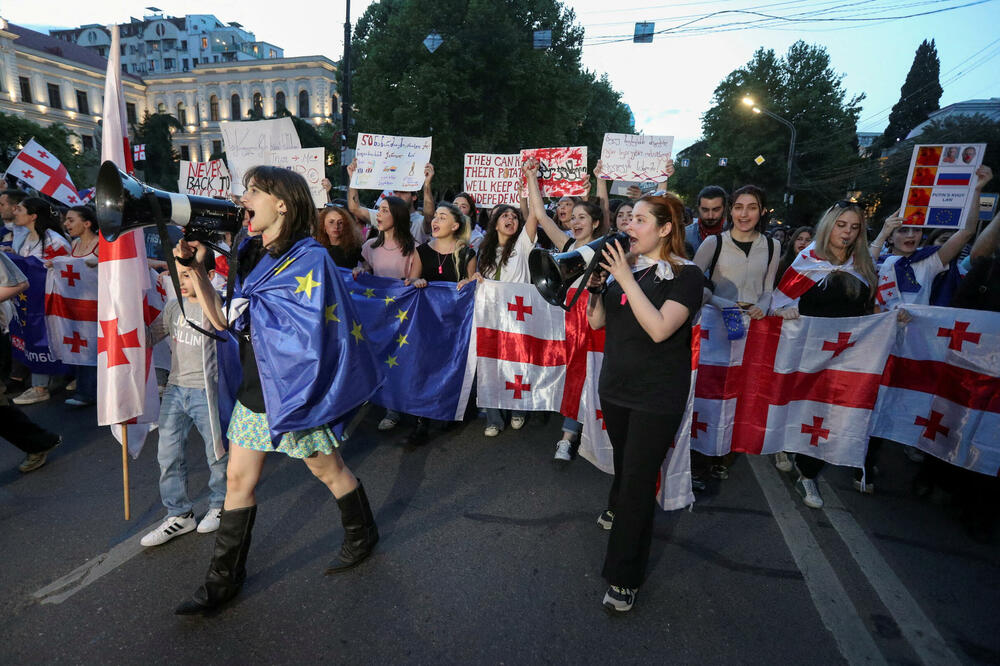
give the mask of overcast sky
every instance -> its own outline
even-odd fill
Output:
[[[754,16],[739,13],[700,19],[710,12],[741,9],[791,17],[851,7],[822,17],[868,18],[914,14],[967,4],[976,0],[733,0],[711,2],[647,0],[622,0],[623,9],[606,0],[575,0],[565,3],[575,9],[578,23],[585,28],[584,65],[593,71],[606,74],[635,114],[637,129],[647,134],[675,135],[675,153],[700,137],[700,115],[710,107],[713,89],[725,75],[748,61],[755,49],[762,46],[783,53],[797,38],[828,48],[834,69],[845,75],[844,84],[849,95],[866,93],[859,130],[882,132],[919,42],[926,38],[935,38],[941,61],[942,106],[967,99],[1000,97],[1000,77],[995,76],[1000,64],[1000,0],[921,17],[874,23],[814,21],[693,34],[656,35],[652,44],[635,44],[630,40],[608,43],[606,36],[632,35],[635,21],[654,21],[657,31],[693,20],[692,27],[755,20]],[[224,22],[239,21],[259,39],[283,47],[287,56],[322,54],[336,61],[342,52],[345,3],[339,0],[321,2],[299,0],[222,2],[181,0],[158,5],[166,15],[181,16],[190,13],[212,13]],[[0,14],[10,22],[38,29],[124,21],[148,12],[141,6],[98,0],[82,3],[48,0],[0,0]],[[356,0],[352,4],[352,23],[362,14],[370,2]]]

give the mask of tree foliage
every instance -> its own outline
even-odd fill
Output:
[[[939,103],[943,91],[939,82],[940,64],[934,40],[924,40],[917,49],[910,69],[901,88],[899,101],[892,107],[887,128],[873,147],[873,153],[877,155],[879,151],[893,146],[899,141],[905,138],[910,131],[928,118],[930,113],[940,108]]]
[[[598,157],[604,132],[634,132],[629,113],[608,80],[581,68],[583,28],[575,24],[575,13],[554,0],[383,0],[370,5],[356,26],[353,48],[352,98],[356,109],[354,126],[358,131],[415,136],[433,135],[433,157],[439,184],[455,189],[461,188],[463,155],[468,152],[512,153],[524,148],[587,144],[591,167]],[[532,48],[532,30],[552,29],[552,47],[541,51]],[[443,37],[443,43],[431,54],[421,42],[434,29]]]
[[[28,141],[32,138],[60,160],[67,169],[73,182],[78,188],[83,189],[94,182],[94,168],[98,163],[97,155],[92,152],[88,153],[76,152],[69,140],[76,134],[60,123],[44,126],[19,116],[0,113],[0,159],[5,167]]]
[[[184,128],[174,115],[166,113],[157,113],[151,114],[147,111],[139,124],[134,127],[134,144],[145,144],[144,181],[149,185],[168,191],[176,191],[179,173],[179,155],[172,147],[172,132]]]
[[[677,155],[692,160],[688,168],[678,168],[678,175],[670,186],[683,194],[691,205],[701,185],[720,184],[730,191],[748,182],[766,188],[769,204],[784,218],[785,209],[781,202],[785,188],[790,131],[787,127],[764,114],[755,114],[741,101],[748,95],[759,106],[791,122],[797,130],[796,154],[792,180],[795,200],[788,213],[788,222],[795,224],[814,221],[818,213],[840,198],[851,184],[860,159],[857,150],[856,125],[864,95],[848,99],[841,82],[843,77],[832,69],[829,56],[824,48],[798,41],[780,58],[773,50],[759,49],[747,64],[729,74],[715,90],[712,107],[703,115],[703,139]],[[726,157],[729,163],[724,168],[718,165],[719,157]],[[765,159],[759,167],[754,160],[759,155]]]

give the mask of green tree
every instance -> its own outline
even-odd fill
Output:
[[[788,223],[813,221],[817,213],[842,196],[860,162],[857,152],[856,126],[863,95],[848,99],[841,83],[842,77],[831,68],[828,54],[824,48],[799,41],[792,45],[784,57],[778,57],[773,50],[759,49],[747,64],[731,73],[716,88],[712,106],[703,117],[703,138],[696,151],[690,149],[682,155],[691,159],[691,167],[680,172],[677,185],[690,203],[701,185],[718,184],[731,190],[749,182],[765,188],[769,194],[769,203],[783,218],[786,211],[780,200],[785,189],[790,131],[783,124],[763,114],[756,114],[741,101],[748,95],[759,106],[791,122],[797,130],[795,166],[792,176],[794,203],[788,211]],[[719,157],[727,158],[727,166],[718,166]],[[755,160],[759,155],[765,159],[759,166]]]
[[[461,188],[463,155],[467,152],[515,152],[522,148],[587,144],[591,166],[597,160],[604,132],[634,132],[626,109],[607,79],[581,69],[582,28],[575,24],[575,13],[556,0],[384,0],[371,4],[357,24],[352,45],[352,99],[356,109],[354,126],[358,131],[434,137],[433,152],[438,184],[451,189]],[[532,30],[552,29],[552,48],[540,50],[532,49]],[[443,37],[443,43],[431,54],[421,42],[434,29]],[[347,145],[356,144],[352,135]]]
[[[924,40],[917,49],[910,69],[901,88],[899,101],[894,105],[890,113],[888,126],[873,148],[873,154],[891,147],[906,137],[911,130],[928,118],[930,113],[940,108],[939,103],[943,91],[939,82],[940,64],[934,40]]]
[[[176,191],[179,172],[179,155],[172,147],[172,133],[183,128],[181,124],[173,115],[166,113],[151,114],[147,111],[142,120],[134,129],[134,144],[145,144],[144,182],[163,190]]]
[[[60,123],[44,126],[18,116],[0,113],[0,159],[5,167],[29,140],[33,138],[60,160],[67,169],[74,184],[81,189],[93,184],[96,173],[95,169],[98,164],[98,157],[93,153],[80,153],[71,145],[70,138],[77,135]]]

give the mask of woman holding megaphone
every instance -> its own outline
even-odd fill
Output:
[[[656,487],[660,469],[681,421],[690,388],[691,366],[691,323],[702,302],[704,278],[699,268],[684,258],[683,204],[675,195],[645,196],[636,203],[627,233],[630,240],[627,249],[617,242],[604,248],[601,267],[612,276],[606,288],[602,277],[594,275],[589,282],[588,322],[593,329],[606,328],[604,358],[599,381],[600,406],[613,450],[614,476],[607,507],[597,522],[611,531],[602,574],[610,585],[602,602],[609,612],[629,611],[645,575],[654,521]],[[629,265],[628,254],[635,257],[634,265]]]

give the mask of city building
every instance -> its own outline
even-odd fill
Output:
[[[908,133],[906,139],[911,139],[921,134],[928,125],[936,121],[941,121],[949,117],[982,115],[995,122],[1000,122],[1000,98],[995,97],[988,99],[978,99],[968,100],[951,104],[935,111],[931,112],[926,120],[918,125]]]
[[[177,41],[166,48],[161,38],[156,65],[133,73],[130,67],[138,61],[122,56],[124,92],[129,125],[139,123],[145,113],[165,112],[175,116],[183,127],[172,140],[183,160],[202,161],[223,150],[219,121],[245,119],[255,111],[268,118],[282,108],[315,124],[336,123],[339,116],[335,63],[323,56],[283,57],[283,50],[265,43],[252,41],[253,34],[233,25],[221,27],[216,18],[199,15],[180,18],[150,19],[143,32],[168,24],[176,28],[181,20],[188,27],[208,18],[205,38],[226,42],[217,52],[194,50],[189,39],[179,66],[167,69],[166,53],[181,53],[181,32],[163,32]],[[0,18],[0,112],[23,117],[43,125],[62,123],[75,133],[74,146],[81,151],[99,149],[104,89],[110,34],[99,26],[85,26],[59,38],[12,24]],[[98,37],[91,46],[80,45],[98,33],[108,36],[102,55]],[[266,57],[253,58],[254,49],[266,49]],[[76,31],[78,42],[65,37]]]

